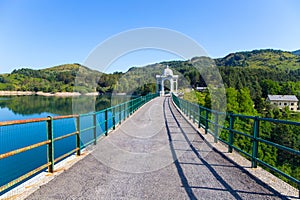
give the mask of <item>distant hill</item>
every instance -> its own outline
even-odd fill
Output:
[[[23,91],[35,91],[52,92],[50,93],[59,92],[71,92],[76,91],[84,93],[88,92],[92,92],[96,91],[96,87],[93,83],[102,73],[90,69],[79,64],[67,64],[39,70],[24,68],[13,70],[11,74],[6,74],[0,75],[0,90]],[[74,87],[76,78],[76,82],[77,87]],[[84,80],[83,80],[79,77],[84,77]]]
[[[214,59],[210,59],[206,57],[202,57],[196,58],[204,65],[208,66],[213,63],[217,66],[222,77],[225,87],[231,87],[238,89],[245,87],[249,88],[253,100],[263,97],[265,98],[268,94],[296,94],[300,99],[300,57],[289,52],[278,50],[267,49],[265,50],[258,50],[243,52],[232,53],[222,58]],[[158,63],[153,65],[149,65],[142,68],[132,68],[124,75],[128,77],[130,87],[133,88],[148,82],[155,86],[155,74],[160,74],[165,66],[168,64],[175,74],[180,74],[180,86],[187,85],[195,88],[198,86],[207,86],[205,81],[203,79],[203,72],[202,74],[192,65],[190,60],[185,61],[171,61]],[[209,79],[214,79],[214,76]]]
[[[298,50],[291,52],[295,55],[300,55],[300,49]]]
[[[156,82],[155,75],[160,74],[166,65],[170,66],[174,73],[180,75],[179,84],[182,87],[188,87],[207,86],[202,77],[204,74],[193,67],[190,60],[186,61],[170,61],[157,63],[143,67],[132,67],[125,73],[121,73],[105,74],[88,68],[79,64],[66,64],[40,70],[26,69],[22,68],[14,71],[10,74],[4,74],[0,75],[0,90],[38,91],[51,92],[71,92],[75,91],[83,93],[97,91],[101,93],[109,93],[116,92],[140,95],[149,92],[154,92]],[[252,98],[259,96],[265,96],[268,91],[263,91],[265,82],[270,81],[276,84],[281,84],[289,82],[296,82],[300,81],[300,56],[290,52],[278,50],[266,49],[264,50],[257,50],[232,53],[222,58],[212,59],[205,57],[192,58],[197,60],[203,65],[209,65],[214,64],[218,67],[224,83],[226,87],[233,87],[238,89],[244,87],[249,87]],[[166,87],[169,87],[169,82],[166,82]],[[300,92],[296,95],[300,97]],[[214,79],[213,75],[210,79]]]
[[[242,52],[232,53],[228,55],[223,58],[215,59],[216,65],[219,66],[245,67],[258,68],[262,68],[267,67],[273,69],[277,68],[278,69],[300,69],[300,57],[290,52],[278,50],[267,49],[265,50],[258,50],[248,51]]]

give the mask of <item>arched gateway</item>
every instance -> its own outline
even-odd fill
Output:
[[[156,75],[156,93],[159,93],[162,97],[165,93],[164,88],[164,82],[165,80],[169,80],[170,82],[170,93],[177,93],[178,85],[178,75],[173,75],[173,71],[167,66],[168,67],[164,69],[162,75]],[[175,85],[175,92],[174,89],[174,83]]]

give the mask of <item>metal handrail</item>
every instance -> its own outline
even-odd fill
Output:
[[[299,198],[300,196],[300,180],[284,172],[268,163],[265,162],[258,157],[258,149],[260,143],[264,143],[271,146],[288,152],[300,157],[300,151],[272,142],[265,140],[259,136],[259,123],[262,121],[272,122],[272,123],[289,125],[300,126],[300,122],[295,122],[291,121],[274,119],[268,118],[264,118],[256,116],[250,116],[239,114],[228,113],[220,112],[198,105],[198,112],[194,110],[190,110],[191,106],[195,106],[195,104],[188,101],[180,98],[173,94],[172,95],[172,101],[189,119],[193,118],[193,123],[198,122],[198,128],[203,127],[205,130],[205,134],[210,133],[214,138],[214,142],[220,141],[228,145],[228,152],[232,152],[233,149],[245,155],[251,159],[251,167],[256,168],[258,163],[259,163],[270,170],[280,174],[289,180],[297,184],[299,192]],[[239,118],[250,119],[254,121],[253,128],[253,133],[245,133],[238,130],[234,129],[235,118]],[[251,154],[239,148],[233,144],[234,138],[234,134],[241,135],[250,139],[252,143],[252,152]],[[225,114],[229,117],[229,127],[220,126],[218,122],[218,115]],[[218,136],[219,128],[223,130],[229,131],[228,138],[228,142]],[[213,120],[208,117],[214,115],[215,119]],[[210,130],[210,125],[216,129]],[[197,118],[197,120],[194,119]]]
[[[97,128],[104,124],[105,130],[99,135],[103,134],[108,135],[108,133],[111,129],[115,129],[117,123],[121,124],[122,121],[126,120],[126,118],[147,102],[158,96],[157,94],[148,94],[148,95],[139,97],[123,103],[95,112],[88,113],[76,115],[70,115],[60,116],[41,118],[0,122],[0,126],[7,126],[40,122],[46,122],[47,140],[17,149],[0,154],[0,160],[4,159],[29,150],[46,145],[47,145],[47,163],[43,164],[13,180],[1,186],[0,187],[0,193],[9,189],[22,181],[43,170],[48,166],[48,172],[53,173],[54,171],[54,164],[63,159],[75,153],[80,156],[82,148],[83,148],[93,143],[95,145],[97,144],[97,140],[101,136],[97,136]],[[76,131],[70,132],[58,137],[54,137],[54,132],[53,121],[65,119],[71,119],[71,118],[75,119],[76,123]],[[55,159],[54,157],[55,141],[62,140],[72,136],[76,136],[76,147],[70,151],[66,153]],[[93,116],[93,125],[89,127],[82,129],[80,126],[80,119],[87,116]],[[93,139],[89,141],[82,145],[80,139],[83,133],[89,130],[93,130]],[[101,121],[97,121],[97,116],[104,113],[105,119]],[[113,122],[111,126],[109,126],[109,122]],[[115,121],[117,116],[118,122]],[[110,116],[107,115],[110,111]]]

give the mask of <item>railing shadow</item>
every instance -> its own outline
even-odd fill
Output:
[[[169,144],[175,165],[183,186],[190,199],[197,199],[192,189],[202,189],[218,191],[224,191],[229,192],[235,199],[239,200],[243,198],[238,194],[246,193],[247,194],[256,194],[258,195],[278,197],[284,199],[288,199],[282,195],[260,180],[255,177],[240,166],[232,160],[227,157],[222,153],[213,147],[209,142],[205,140],[203,136],[192,126],[191,127],[198,135],[213,151],[232,164],[236,168],[240,170],[252,179],[258,184],[268,190],[271,194],[262,193],[256,192],[252,192],[240,190],[236,190],[229,185],[227,181],[223,179],[221,175],[213,168],[213,165],[211,165],[203,158],[199,152],[194,146],[188,137],[186,132],[179,122],[173,110],[177,109],[172,105],[170,103],[170,98],[165,98],[163,106],[164,112],[165,124],[168,136]],[[225,189],[204,187],[200,186],[190,186],[188,180],[188,179],[184,173],[182,165],[186,165],[189,163],[180,163],[178,160],[178,156],[172,140],[172,137],[166,114],[166,109],[169,109],[171,114],[174,119],[184,138],[191,150],[199,160],[204,164],[200,164],[206,167],[216,179]],[[186,122],[190,124],[184,117],[182,117]],[[174,126],[174,124],[171,125]]]
[[[168,136],[169,144],[174,162],[175,165],[179,176],[181,180],[181,182],[186,192],[190,199],[197,199],[191,188],[180,164],[178,160],[177,154],[176,154],[174,146],[172,140],[172,138],[166,115],[166,110],[165,106],[167,98],[165,98],[163,105],[163,111],[165,120],[165,124]]]

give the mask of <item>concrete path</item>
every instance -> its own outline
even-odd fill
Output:
[[[282,196],[235,164],[220,153],[213,150],[202,138],[197,132],[181,115],[176,109],[169,98],[159,97],[146,104],[142,108],[107,137],[99,141],[93,152],[63,173],[31,195],[27,199],[285,199]]]

